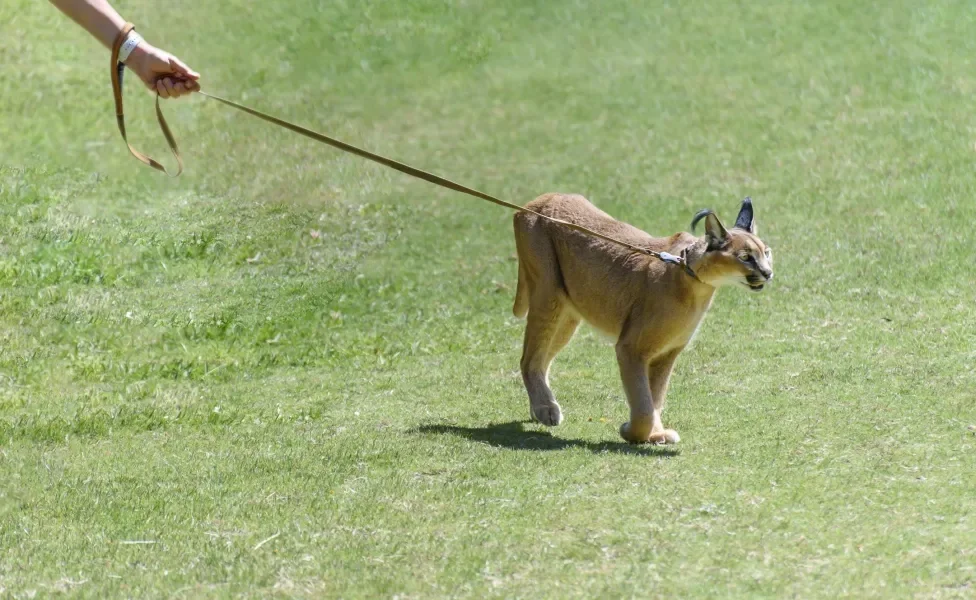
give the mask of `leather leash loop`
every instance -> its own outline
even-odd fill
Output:
[[[126,23],[123,27],[113,44],[111,55],[111,79],[113,90],[117,122],[122,137],[132,155],[143,163],[172,177],[177,177],[183,172],[183,162],[176,142],[160,108],[158,91],[156,95],[155,108],[157,121],[170,149],[177,161],[177,169],[176,173],[171,173],[159,162],[135,149],[128,141],[126,132],[123,105],[123,76],[126,66],[118,60],[120,49],[127,36],[134,28],[133,23]]]

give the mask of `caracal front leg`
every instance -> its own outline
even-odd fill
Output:
[[[527,319],[521,364],[521,371],[530,402],[530,414],[533,420],[549,426],[557,426],[562,420],[561,409],[548,383],[548,371],[554,357],[568,343],[579,323],[579,319],[571,314],[564,301],[555,293],[547,297],[541,297],[537,292],[531,301]]]
[[[630,420],[622,425],[619,430],[622,438],[631,443],[645,443],[649,441],[655,425],[653,405],[648,379],[647,360],[640,354],[626,344],[618,343],[616,351],[621,378],[630,409]]]
[[[680,438],[677,432],[671,429],[664,429],[662,422],[662,414],[665,403],[669,381],[676,359],[682,350],[678,349],[653,360],[649,364],[647,368],[649,384],[652,402],[652,429],[648,442],[659,444],[671,444],[679,442]]]

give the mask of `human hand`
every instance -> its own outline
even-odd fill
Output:
[[[161,98],[174,98],[199,91],[199,74],[191,69],[176,57],[149,44],[142,40],[132,51],[125,61],[126,66],[134,72],[145,84],[152,91],[158,93]]]

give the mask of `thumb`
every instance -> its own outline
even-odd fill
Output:
[[[190,79],[196,80],[200,77],[199,73],[195,72],[184,63],[174,56],[169,56],[169,65],[172,72],[186,77]]]

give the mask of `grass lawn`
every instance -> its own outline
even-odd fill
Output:
[[[657,235],[685,230],[696,208],[713,207],[730,224],[742,196],[753,196],[762,237],[775,249],[776,281],[760,294],[724,289],[673,376],[664,422],[683,436],[675,449],[627,446],[616,432],[628,415],[611,342],[584,327],[553,367],[552,384],[567,419],[555,430],[528,423],[528,402],[518,372],[523,322],[511,316],[516,270],[510,212],[350,157],[199,97],[163,106],[188,161],[185,176],[169,179],[129,158],[115,128],[106,51],[44,1],[3,0],[0,17],[0,597],[29,598],[64,592],[83,597],[371,597],[968,598],[976,594],[976,355],[974,224],[976,220],[976,11],[958,1],[823,2],[457,1],[117,2],[146,38],[203,72],[203,87],[522,204],[548,191],[581,192],[606,211]],[[130,79],[127,109],[134,146],[168,161],[148,97]]]

